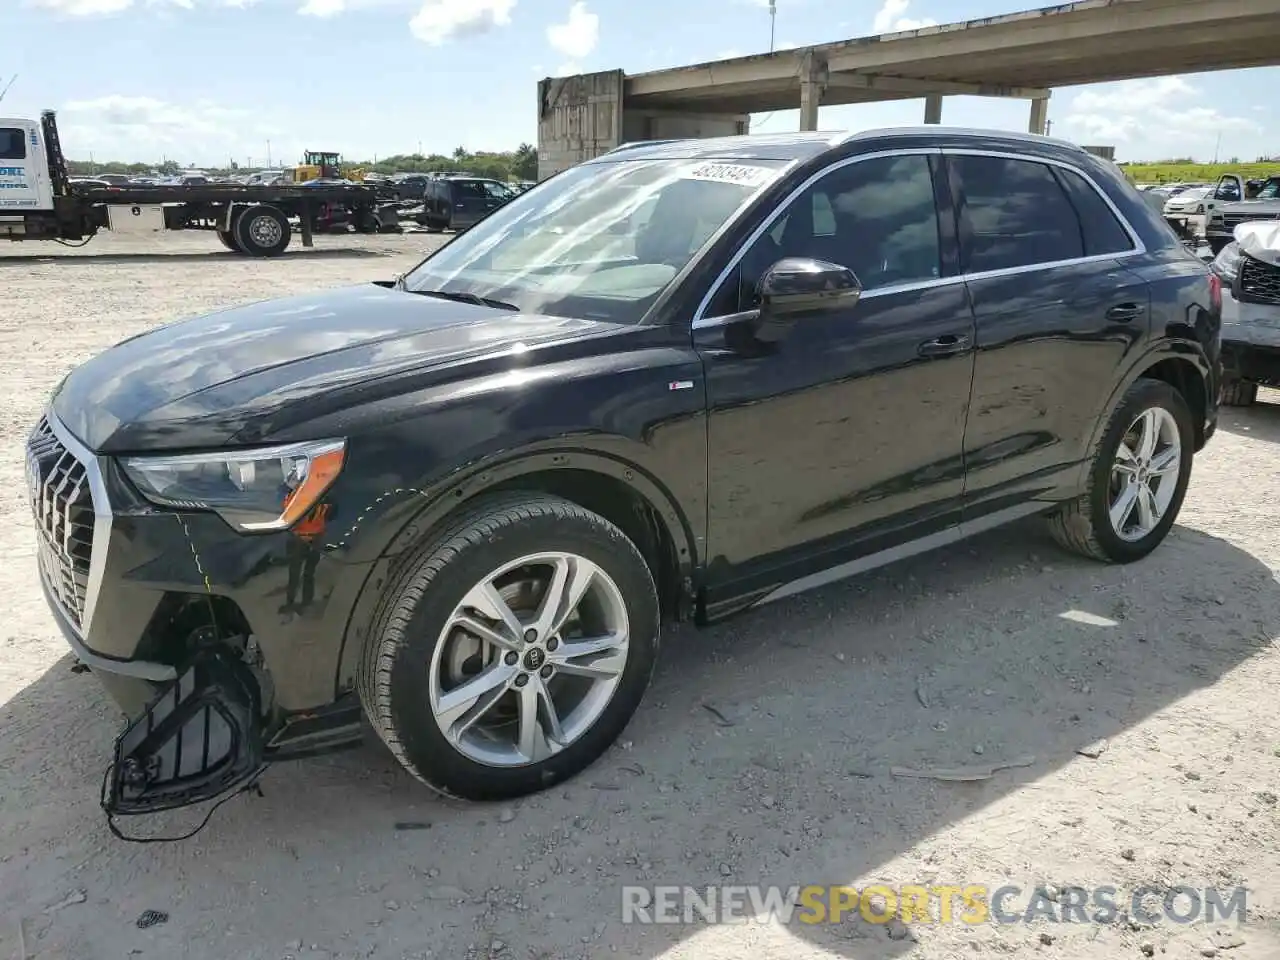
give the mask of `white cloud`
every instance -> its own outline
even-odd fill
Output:
[[[516,5],[516,0],[427,0],[410,22],[410,32],[418,39],[432,46],[438,46],[452,39],[482,34],[510,24],[512,11]]]
[[[52,10],[72,16],[87,16],[102,15],[120,12],[132,6],[134,0],[32,0],[34,6]]]
[[[589,12],[583,0],[578,0],[570,8],[566,22],[549,25],[546,31],[547,40],[553,48],[566,56],[576,60],[587,57],[595,48],[599,38],[599,15]]]
[[[91,152],[101,161],[158,162],[164,157],[184,163],[225,164],[230,157],[243,164],[251,157],[263,162],[270,139],[275,160],[296,155],[302,145],[283,128],[260,116],[260,111],[226,107],[212,101],[197,101],[187,105],[174,104],[153,97],[112,94],[92,99],[66,102],[59,114],[61,139],[68,156],[84,160]]]
[[[1254,136],[1262,132],[1262,126],[1251,118],[1223,113],[1214,106],[1205,103],[1198,90],[1180,76],[1097,85],[1075,94],[1066,104],[1066,113],[1054,124],[1053,133],[1080,142],[1130,147],[1148,157],[1168,156],[1172,157],[1211,152],[1219,136],[1223,137],[1223,149],[1227,151],[1231,136]]]
[[[345,0],[308,0],[297,10],[300,15],[326,18],[338,15],[346,10]]]
[[[580,63],[571,61],[559,64],[551,74],[554,77],[560,77],[575,76],[584,72]]]
[[[198,0],[29,0],[33,6],[54,11],[68,16],[77,17],[105,16],[124,12],[136,6],[161,7],[176,7],[186,10],[194,10]],[[258,0],[199,0],[225,7],[245,8],[258,2]]]
[[[909,5],[909,0],[884,0],[883,4],[876,14],[873,22],[872,31],[877,35],[886,33],[915,30],[930,26],[937,26],[937,21],[931,18],[914,19],[905,16]]]

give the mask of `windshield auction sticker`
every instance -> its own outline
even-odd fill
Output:
[[[760,186],[772,177],[774,168],[742,164],[734,164],[719,162],[707,162],[699,164],[685,172],[684,177],[690,179],[731,183],[752,187]]]

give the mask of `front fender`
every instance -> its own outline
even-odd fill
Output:
[[[494,457],[455,472],[447,481],[402,500],[388,510],[382,522],[392,534],[382,554],[371,567],[345,629],[335,689],[340,692],[353,686],[358,660],[369,641],[374,616],[398,560],[455,512],[479,495],[527,476],[553,474],[557,471],[584,471],[622,482],[649,504],[672,544],[680,580],[690,591],[704,540],[705,516],[699,503],[696,520],[666,484],[643,467],[614,450],[574,448],[550,441],[516,453]],[[595,438],[600,447],[628,447],[620,438]]]

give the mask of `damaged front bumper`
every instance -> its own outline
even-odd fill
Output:
[[[113,759],[104,782],[102,808],[110,815],[131,815],[157,812],[200,803],[226,794],[259,775],[265,767],[261,694],[258,682],[248,665],[222,648],[203,650],[125,729],[115,742]]]
[[[210,800],[250,782],[265,764],[354,745],[362,740],[362,714],[355,696],[336,697],[337,666],[350,602],[363,581],[361,568],[316,555],[296,572],[297,545],[291,533],[243,538],[213,514],[180,514],[153,508],[126,483],[112,460],[87,451],[51,414],[39,422],[27,444],[26,474],[35,523],[38,578],[54,619],[79,662],[87,666],[127,717],[103,786],[102,804],[109,814],[151,813]],[[302,603],[291,601],[294,579],[300,579]]]

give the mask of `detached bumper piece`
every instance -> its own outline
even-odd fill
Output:
[[[251,782],[265,766],[260,688],[249,666],[229,652],[213,649],[201,652],[116,739],[113,762],[104,781],[102,807],[109,817],[154,813],[209,801]]]

